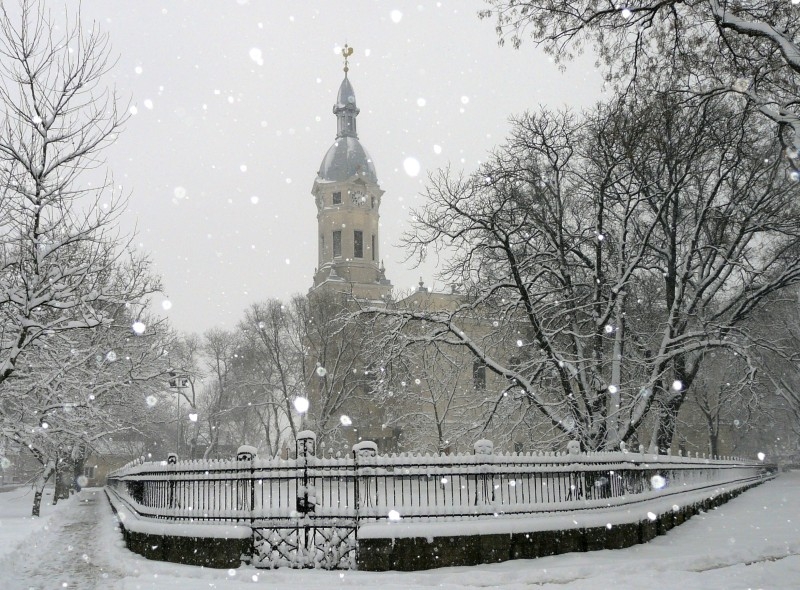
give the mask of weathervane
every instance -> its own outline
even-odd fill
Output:
[[[348,63],[348,59],[353,53],[353,48],[346,44],[341,51],[344,58],[344,72],[346,75],[349,70]]]

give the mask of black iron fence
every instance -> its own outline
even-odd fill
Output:
[[[293,459],[265,459],[135,463],[109,475],[108,486],[142,516],[159,519],[258,524],[262,522],[291,521],[301,518],[356,521],[452,518],[582,510],[624,504],[712,487],[745,485],[771,477],[775,470],[761,462],[726,459],[707,459],[627,453],[565,454],[514,454],[425,456],[415,455],[367,456],[356,453],[352,457],[332,459],[304,456]]]
[[[355,569],[359,525],[383,521],[440,521],[588,510],[628,504],[666,496],[678,496],[707,489],[733,491],[772,477],[776,470],[760,461],[694,458],[623,453],[559,453],[495,454],[490,441],[477,441],[473,455],[377,455],[375,443],[365,442],[357,444],[350,458],[316,458],[314,433],[299,433],[296,459],[258,459],[253,447],[240,447],[236,460],[180,461],[173,454],[164,462],[134,462],[108,475],[108,488],[117,498],[146,521],[162,522],[248,525],[252,539],[249,561],[258,567],[321,567],[331,569]]]

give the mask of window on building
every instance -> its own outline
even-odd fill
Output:
[[[371,208],[375,209],[375,197],[373,196],[371,196]]]
[[[342,202],[342,193],[337,191],[338,192],[334,192],[332,197],[333,199],[333,203],[334,205],[343,203]]]
[[[371,235],[371,257],[373,261],[375,261],[377,256],[376,251],[375,235]]]
[[[363,232],[359,230],[354,230],[354,258],[363,258]]]
[[[95,474],[95,466],[93,465],[91,466],[84,466],[83,475],[88,479],[93,479]]]
[[[486,366],[483,362],[479,360],[475,360],[473,364],[473,384],[475,389],[482,390],[486,390]]]
[[[333,231],[333,256],[334,258],[342,256],[342,252],[341,231]]]

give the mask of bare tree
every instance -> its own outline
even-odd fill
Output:
[[[200,431],[201,423],[199,419],[199,405],[201,401],[201,384],[205,375],[202,358],[202,339],[196,334],[189,334],[175,339],[167,352],[169,367],[167,383],[169,390],[177,396],[177,407],[175,419],[176,439],[184,445],[189,459],[197,459],[201,433]],[[184,413],[181,409],[184,403],[188,406],[188,412]],[[189,424],[187,427],[184,419],[189,416]],[[175,448],[177,453],[181,452],[180,448]]]
[[[726,438],[725,442],[730,449],[736,444],[733,433],[750,431],[757,416],[764,413],[764,395],[763,384],[751,378],[747,363],[737,356],[720,351],[709,353],[712,358],[704,360],[703,370],[693,382],[693,393],[689,398],[689,414],[695,418],[692,425],[700,432],[705,432],[707,440],[707,452],[712,456],[719,455],[721,439]]]
[[[369,345],[369,333],[364,322],[350,317],[353,301],[338,293],[320,291],[311,294],[307,297],[297,297],[293,301],[299,338],[304,347],[304,372],[311,402],[309,416],[317,433],[320,445],[324,442],[328,445],[345,442],[344,430],[351,426],[366,435],[369,428],[375,429],[369,436],[375,436],[383,423],[380,410],[369,395],[379,377],[374,355]]]
[[[261,380],[261,390],[265,395],[258,401],[257,412],[270,448],[276,453],[283,443],[283,431],[288,429],[291,439],[295,438],[299,423],[293,404],[295,398],[306,396],[304,368],[305,362],[303,335],[299,328],[294,305],[287,305],[277,299],[255,304],[248,309],[240,327],[249,343],[248,354],[257,372],[256,378]]]
[[[235,403],[234,393],[235,367],[241,342],[234,332],[214,328],[205,332],[203,336],[203,352],[210,382],[204,389],[204,393],[202,417],[207,428],[206,438],[207,443],[203,458],[208,458],[216,453],[224,430],[228,420],[228,415]]]
[[[779,145],[766,139],[749,112],[733,109],[724,98],[688,104],[658,93],[623,98],[583,118],[546,111],[517,118],[510,138],[477,173],[467,176],[441,171],[430,179],[425,206],[414,212],[414,226],[404,239],[414,256],[450,255],[439,267],[442,282],[463,285],[467,301],[455,310],[373,309],[383,319],[387,332],[406,339],[416,333],[409,324],[421,324],[427,328],[414,338],[419,342],[440,341],[467,348],[492,372],[510,382],[562,435],[580,439],[586,448],[612,448],[638,434],[646,416],[654,417],[651,445],[665,451],[671,446],[676,417],[701,367],[705,350],[725,348],[749,358],[750,339],[741,324],[774,292],[800,281],[800,220],[794,184],[781,169]]]
[[[36,341],[56,332],[95,327],[104,322],[102,308],[106,301],[125,302],[144,295],[153,285],[129,285],[133,291],[125,292],[113,289],[123,285],[105,284],[104,279],[123,254],[126,243],[119,238],[115,223],[126,201],[114,192],[111,182],[94,189],[79,188],[78,177],[85,170],[98,167],[101,150],[113,141],[122,121],[117,114],[115,97],[102,86],[102,78],[109,68],[107,38],[95,30],[84,31],[77,19],[58,30],[39,3],[23,2],[21,21],[16,25],[3,7],[0,22],[0,52],[2,56],[0,159],[0,193],[3,235],[0,245],[0,279],[3,285],[0,307],[4,322],[0,347],[0,384],[14,372],[20,355]]]
[[[73,18],[65,14],[63,23],[55,22],[42,3],[25,0],[16,14],[0,6],[0,280],[0,424],[2,436],[22,442],[34,434],[42,444],[36,447],[43,464],[42,483],[59,464],[58,459],[103,432],[119,428],[108,412],[102,412],[82,398],[87,378],[98,390],[94,399],[116,400],[133,381],[150,382],[160,370],[151,364],[143,375],[131,369],[125,377],[119,372],[95,367],[97,380],[92,380],[79,358],[86,353],[95,358],[104,339],[123,331],[128,339],[136,317],[131,314],[145,304],[147,295],[160,289],[160,279],[150,271],[148,261],[128,248],[129,240],[120,234],[116,223],[127,202],[109,179],[92,188],[83,175],[102,167],[102,152],[116,137],[124,118],[117,112],[116,97],[102,82],[110,68],[108,39],[95,28],[84,29],[78,15]],[[75,420],[85,414],[100,418],[96,429]],[[25,431],[32,423],[18,415],[27,410],[35,428]],[[41,421],[54,426],[45,429]]]
[[[116,313],[106,310],[117,319],[112,323],[105,322],[96,329],[57,334],[24,355],[24,364],[4,383],[1,409],[4,420],[3,435],[37,459],[43,468],[35,489],[33,513],[37,515],[44,485],[54,475],[56,485],[54,501],[68,496],[90,452],[102,454],[103,441],[131,433],[148,436],[148,423],[153,423],[152,408],[163,402],[165,375],[167,367],[164,350],[169,338],[164,321],[132,316],[129,309],[121,306]],[[136,335],[130,328],[135,319],[147,321],[147,331]]]
[[[424,452],[446,453],[456,450],[469,450],[476,439],[490,437],[489,418],[495,414],[492,402],[485,397],[485,378],[481,367],[474,368],[473,356],[461,347],[452,347],[439,342],[423,343],[411,339],[401,342],[402,350],[387,348],[382,350],[380,371],[383,375],[373,393],[386,409],[386,425],[401,429],[402,449]],[[508,430],[501,435],[504,443],[509,435]],[[393,340],[379,335],[379,339],[384,342]],[[495,436],[491,435],[495,442],[499,442]]]
[[[486,0],[492,7],[479,13],[483,18],[494,18],[501,43],[508,39],[518,48],[527,35],[562,64],[579,52],[587,41],[594,46],[610,80],[624,84],[645,80],[646,85],[681,82],[676,88],[707,95],[733,93],[743,97],[775,124],[795,173],[800,174],[800,112],[798,108],[800,61],[800,16],[794,3],[784,0],[763,0],[752,2],[733,0],[648,0],[634,3],[588,0],[557,2],[549,0]]]

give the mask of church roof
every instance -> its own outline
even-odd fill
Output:
[[[363,177],[377,184],[377,177],[374,165],[372,160],[359,141],[356,129],[356,119],[359,113],[356,103],[355,93],[345,71],[345,76],[340,85],[333,111],[337,118],[337,131],[336,140],[326,154],[320,166],[317,179],[325,181],[345,181],[355,176]]]
[[[357,138],[348,136],[337,139],[327,152],[320,166],[318,173],[319,179],[327,181],[344,181],[356,175],[361,176],[377,184],[377,174],[372,160]]]

